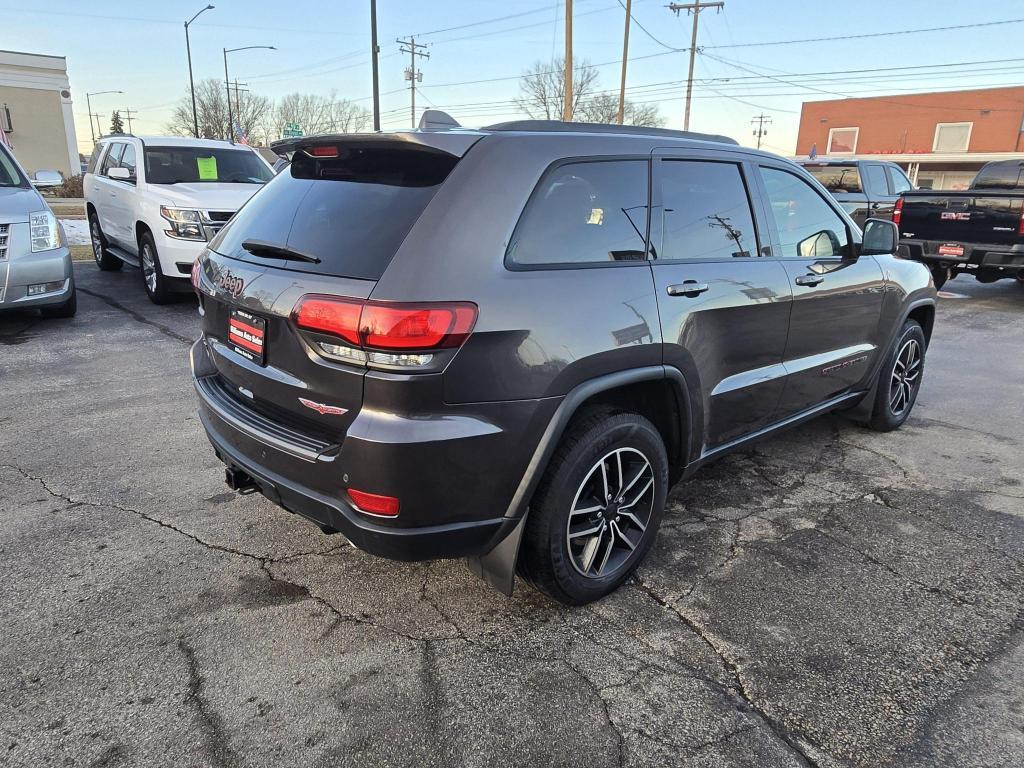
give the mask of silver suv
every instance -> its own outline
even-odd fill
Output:
[[[76,295],[70,253],[60,224],[39,193],[33,188],[24,171],[5,147],[0,145],[0,310],[39,308],[46,317],[72,317],[76,311]]]

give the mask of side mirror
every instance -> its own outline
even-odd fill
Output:
[[[860,250],[861,255],[889,255],[896,253],[899,243],[899,229],[892,221],[872,218],[866,221],[863,232],[862,244]]]
[[[39,170],[34,175],[34,177],[31,181],[32,185],[38,188],[47,188],[61,186],[64,181],[60,173],[54,170]]]
[[[825,258],[840,255],[842,247],[835,233],[830,230],[823,230],[809,236],[797,244],[797,252],[800,257],[816,258],[821,257]]]
[[[116,180],[127,181],[131,180],[131,173],[127,168],[121,167],[112,167],[107,172],[107,176],[112,179]]]

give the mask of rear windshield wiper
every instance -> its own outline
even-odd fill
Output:
[[[254,255],[261,256],[268,256],[311,263],[320,263],[321,259],[284,246],[257,240],[249,239],[242,242],[242,248]]]

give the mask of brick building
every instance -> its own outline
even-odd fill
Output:
[[[1023,86],[946,92],[807,102],[802,107],[796,150],[797,156],[806,156],[815,148],[819,156],[866,157],[891,160],[903,166],[912,180],[920,186],[941,189],[965,189],[981,165],[991,160],[1024,157],[1024,90]]]

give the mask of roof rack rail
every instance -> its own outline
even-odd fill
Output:
[[[516,120],[485,126],[480,130],[493,131],[555,132],[605,133],[626,135],[661,136],[669,138],[680,138],[738,145],[737,141],[726,136],[660,128],[583,122],[569,122],[550,120]]]

